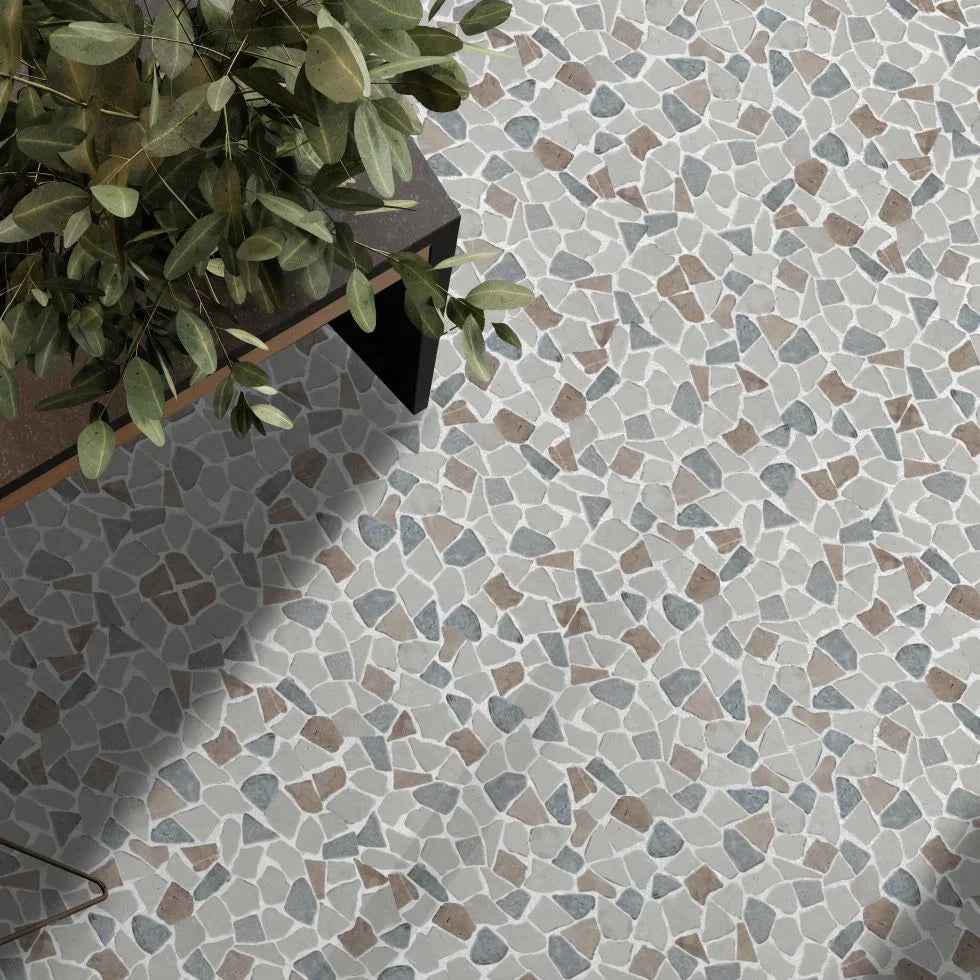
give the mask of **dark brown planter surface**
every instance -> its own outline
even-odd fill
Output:
[[[364,334],[349,315],[345,294],[348,271],[337,265],[329,294],[321,300],[312,301],[287,277],[282,311],[269,315],[247,304],[236,309],[236,321],[263,340],[271,349],[263,352],[239,341],[228,346],[231,357],[258,362],[329,323],[403,404],[416,414],[428,405],[438,341],[424,337],[405,316],[402,307],[404,288],[383,257],[379,256],[370,276],[376,293],[378,320],[374,333]],[[30,407],[45,397],[65,388],[77,367],[66,362],[63,372],[43,380],[18,367],[21,411],[13,422],[0,421],[0,515],[78,470],[75,441],[88,419],[88,405],[39,414]],[[412,144],[413,178],[396,187],[395,198],[416,200],[417,208],[356,216],[352,220],[358,239],[388,252],[413,251],[425,253],[433,264],[455,253],[460,215],[418,149]],[[188,386],[193,366],[189,363],[174,373],[178,398],[169,397],[163,414],[172,415],[214,388],[225,375],[227,368],[192,387]],[[120,444],[139,434],[123,410],[110,419]],[[443,285],[448,287],[449,269],[440,273]],[[366,187],[363,176],[356,183]]]

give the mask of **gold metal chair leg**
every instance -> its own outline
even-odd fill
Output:
[[[15,941],[42,929],[56,922],[74,915],[103,901],[108,897],[108,890],[105,884],[91,875],[4,838],[0,838],[0,846],[25,855],[35,860],[81,878],[96,886],[100,892],[98,896],[34,923],[29,924],[0,939],[0,946]]]

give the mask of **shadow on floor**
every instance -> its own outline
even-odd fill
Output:
[[[150,953],[176,931],[184,958],[200,945],[216,971],[234,938],[216,942],[171,907],[186,895],[202,903],[229,879],[209,838],[223,818],[224,788],[252,782],[245,795],[269,814],[280,785],[268,762],[277,749],[273,725],[290,734],[319,712],[302,677],[304,659],[337,652],[330,668],[339,681],[355,668],[351,655],[341,656],[365,624],[329,619],[330,596],[342,591],[348,577],[397,531],[396,503],[418,480],[397,465],[419,447],[420,418],[402,408],[334,334],[318,333],[268,363],[297,422],[293,431],[238,441],[199,404],[168,424],[168,446],[156,451],[142,440],[115,458],[101,491],[78,476],[0,522],[0,619],[11,637],[0,675],[0,834],[104,879],[112,891],[107,903],[50,930],[0,949],[0,975],[24,977],[21,963],[56,955],[81,964],[94,953],[101,973],[115,931],[141,904],[158,912],[132,929],[137,944]],[[62,874],[0,858],[0,930],[60,911],[78,895]],[[246,843],[279,837],[252,813],[233,821]],[[296,819],[320,807],[303,786],[290,787]],[[221,723],[227,712],[237,713],[240,731],[252,725],[256,738],[243,744]],[[415,630],[407,619],[389,623],[396,635]]]

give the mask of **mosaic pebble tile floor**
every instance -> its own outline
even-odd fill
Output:
[[[436,978],[784,980],[869,976],[937,980],[980,976],[980,505],[977,498],[980,272],[978,202],[980,6],[933,0],[612,0],[518,4],[514,19],[491,39],[498,57],[468,56],[476,98],[460,112],[428,120],[421,144],[463,211],[463,243],[506,247],[493,274],[531,280],[540,297],[516,325],[529,351],[519,362],[494,343],[495,378],[485,387],[465,379],[457,351],[443,346],[432,409],[411,418],[328,336],[277,357],[273,367],[298,424],[293,432],[240,444],[200,406],[172,425],[167,449],[140,444],[118,458],[101,491],[75,478],[4,519],[0,541],[0,819],[7,833],[102,873],[113,887],[109,902],[0,955],[4,980]],[[5,891],[0,916],[17,919],[17,889]],[[57,885],[40,891],[43,907],[58,908]]]

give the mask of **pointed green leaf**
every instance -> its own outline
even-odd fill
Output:
[[[92,21],[78,21],[52,31],[49,42],[52,49],[63,57],[83,64],[99,66],[110,64],[129,52],[139,42],[140,36],[121,24]]]
[[[287,234],[286,239],[278,259],[278,263],[283,270],[289,272],[304,268],[312,263],[322,254],[323,244],[297,229]]]
[[[463,33],[469,36],[485,32],[502,24],[512,15],[512,4],[503,0],[479,0],[479,2],[468,10],[459,21],[459,26]]]
[[[139,202],[139,192],[134,188],[100,184],[91,186],[90,190],[95,199],[111,214],[120,218],[130,218],[135,212]]]
[[[153,157],[169,157],[199,147],[213,131],[219,119],[219,113],[212,109],[208,102],[209,85],[205,84],[193,88],[176,98],[172,104],[148,130],[142,144],[147,154]]]
[[[86,206],[71,216],[66,223],[62,238],[62,242],[65,249],[69,249],[79,241],[91,225],[92,221],[90,209]]]
[[[420,55],[452,55],[462,49],[463,43],[458,36],[449,31],[440,28],[425,26],[419,26],[410,30],[409,34],[416,45]]]
[[[351,35],[338,24],[325,27],[309,37],[305,58],[304,70],[311,86],[323,95],[336,102],[349,103],[368,97],[370,93],[370,82],[368,70],[362,52]]]
[[[183,0],[164,0],[152,24],[152,53],[164,75],[170,78],[176,77],[189,66],[195,55],[195,47],[190,43],[194,38],[194,29],[190,14]]]
[[[527,306],[534,298],[533,292],[526,286],[503,280],[490,280],[477,284],[465,297],[467,302],[478,309],[485,310],[494,310],[517,309]]]
[[[216,112],[220,112],[228,102],[236,90],[234,82],[229,75],[223,75],[208,85],[207,94],[207,99],[209,107]]]
[[[230,377],[225,377],[215,389],[213,401],[213,409],[216,417],[221,418],[226,415],[230,407],[234,392],[234,386]]]
[[[126,397],[127,409],[133,422],[156,446],[164,443],[163,429],[160,421],[164,406],[164,400],[162,379],[158,370],[145,360],[139,357],[134,357],[127,366],[123,374],[123,380]]]
[[[393,196],[395,187],[391,161],[391,153],[380,118],[372,102],[366,101],[359,104],[355,113],[354,132],[357,149],[372,185],[383,198]]]
[[[212,190],[212,207],[215,212],[230,217],[236,217],[242,214],[243,206],[243,198],[241,180],[237,167],[231,159],[225,159],[220,166]]]
[[[4,364],[0,364],[0,415],[11,422],[17,415],[19,404],[19,392],[17,380],[13,371]]]
[[[489,381],[491,377],[491,370],[486,357],[485,342],[480,325],[474,317],[467,317],[462,326],[464,355],[471,374],[475,380],[483,382]]]
[[[439,12],[445,4],[446,0],[434,0],[429,9],[427,15],[427,19],[431,21]]]
[[[500,322],[493,322],[492,326],[498,338],[504,342],[520,351],[522,348],[521,340],[514,330],[507,324]]]
[[[486,260],[490,260],[498,258],[500,253],[495,251],[484,251],[460,254],[443,260],[435,264],[432,268],[439,269],[454,268],[468,263]]]
[[[376,326],[376,312],[374,294],[369,280],[358,268],[350,273],[346,287],[346,297],[350,311],[356,323],[366,333],[372,333]]]
[[[12,370],[14,369],[18,356],[15,342],[13,334],[11,330],[4,321],[0,318],[0,363]]]
[[[267,373],[259,366],[249,362],[239,361],[232,364],[231,369],[232,376],[237,383],[246,387],[257,388],[267,386],[269,381]]]
[[[421,56],[405,58],[390,62],[386,62],[371,69],[370,74],[372,81],[380,81],[413,71],[420,70],[443,64],[452,58],[448,55]]]
[[[323,241],[329,243],[333,241],[333,236],[327,226],[325,213],[318,211],[310,211],[301,205],[287,198],[275,195],[260,193],[257,198],[263,206],[273,214],[306,232]]]
[[[176,330],[178,338],[187,353],[202,372],[208,376],[217,370],[217,355],[211,332],[202,319],[190,311],[181,309],[176,314]]]
[[[240,393],[232,411],[231,420],[232,430],[236,436],[241,438],[247,433],[253,418],[244,397],[244,393]]]
[[[77,451],[80,468],[84,476],[93,480],[98,479],[106,470],[115,447],[115,432],[105,421],[98,420],[90,423],[83,428],[77,439]]]
[[[48,233],[58,233],[63,231],[69,218],[89,202],[89,194],[84,190],[66,182],[52,181],[42,184],[17,203],[12,212],[13,219],[20,228],[33,235]]]
[[[66,167],[60,154],[76,147],[85,137],[85,132],[72,126],[41,124],[18,129],[16,133],[16,141],[18,149],[31,159],[37,161],[54,170],[64,171]]]
[[[332,102],[317,92],[312,92],[311,96],[316,119],[315,123],[303,120],[303,129],[313,149],[324,164],[336,163],[341,160],[347,147],[348,135],[348,123],[350,112],[348,105]]]
[[[334,188],[317,193],[319,200],[326,206],[346,211],[360,211],[381,207],[384,203],[382,199],[376,195],[358,188],[345,186]]]
[[[164,266],[164,276],[169,280],[175,279],[188,272],[209,257],[218,245],[226,222],[225,216],[218,214],[209,214],[197,220],[180,238],[171,252]]]
[[[373,102],[383,123],[393,129],[403,133],[417,135],[421,132],[421,126],[418,120],[402,101],[394,97],[387,97]]]
[[[356,10],[358,16],[371,26],[378,30],[406,30],[418,25],[422,18],[423,12],[421,0],[348,0],[348,7]]]
[[[82,349],[92,357],[102,357],[106,350],[106,339],[102,328],[103,316],[103,308],[100,303],[90,302],[77,309],[73,310],[68,319],[68,329],[70,334],[76,341]]]
[[[225,328],[225,332],[238,339],[256,348],[268,350],[268,345],[260,339],[247,331],[237,328]]]
[[[264,403],[250,406],[253,413],[264,423],[276,427],[284,429],[293,429],[293,423],[289,416],[279,409],[269,404]]]
[[[30,240],[34,235],[30,232],[26,231],[19,226],[15,221],[12,215],[9,215],[0,221],[0,244],[14,244]]]
[[[294,275],[305,295],[314,300],[322,299],[330,291],[333,263],[323,258],[319,259],[297,271]]]
[[[52,411],[88,403],[112,390],[119,378],[119,369],[117,365],[106,366],[100,363],[93,363],[82,369],[73,379],[70,387],[37,402],[34,407],[35,411]]]
[[[244,240],[237,250],[237,257],[243,261],[264,261],[270,259],[277,258],[281,253],[285,240],[284,233],[277,228],[270,226],[259,230]]]
[[[315,123],[315,119],[311,106],[306,101],[284,86],[282,78],[278,73],[267,68],[251,68],[241,67],[236,64],[231,70],[236,79],[288,114],[294,114],[300,118]]]
[[[23,0],[0,0],[0,73],[11,75],[18,71],[22,62],[22,50]],[[0,118],[2,118],[14,89],[14,78],[0,78]]]
[[[436,112],[449,112],[459,108],[463,97],[458,87],[444,78],[431,73],[439,69],[434,68],[430,71],[419,70],[407,72],[391,84],[398,93],[412,97],[427,109]]]

